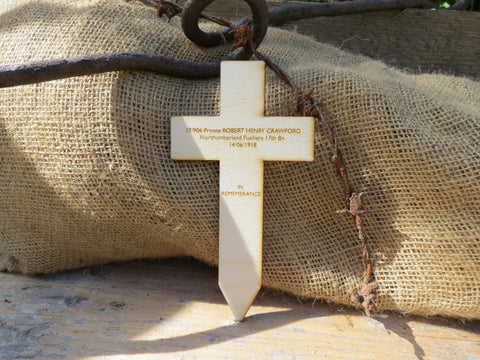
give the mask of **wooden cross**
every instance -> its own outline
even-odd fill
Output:
[[[171,117],[171,155],[174,160],[220,160],[219,213],[219,285],[237,321],[242,321],[261,286],[262,258],[263,202],[263,161],[313,161],[314,119],[307,117],[264,117],[264,97],[265,65],[263,61],[226,61],[221,63],[221,108],[219,117],[203,116],[187,116]]]

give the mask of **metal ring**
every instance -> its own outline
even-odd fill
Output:
[[[217,33],[208,33],[201,30],[198,25],[198,21],[202,11],[215,0],[189,0],[184,6],[182,14],[182,27],[186,37],[199,46],[208,47],[217,46],[223,44],[226,39],[230,40],[234,37],[232,33],[228,34],[228,30],[224,30],[223,34]],[[252,12],[253,22],[253,41],[256,47],[259,46],[266,34],[269,20],[268,9],[265,0],[245,0],[248,4]],[[245,54],[248,55],[247,58],[251,56],[251,51],[245,48]]]

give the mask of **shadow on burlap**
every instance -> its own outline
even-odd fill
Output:
[[[0,270],[13,272],[46,273],[127,259],[191,256],[211,264],[218,263],[218,163],[170,160],[170,116],[219,114],[219,79],[195,80],[177,79],[148,73],[126,72],[81,77],[0,90],[0,191]],[[366,205],[376,213],[365,218],[365,225],[380,289],[378,307],[417,314],[480,318],[480,173],[480,82],[441,75],[410,75],[367,58],[352,55],[291,32],[270,29],[260,49],[288,72],[302,89],[314,88],[314,97],[322,100],[326,116],[336,128],[355,190],[367,193]],[[303,296],[316,297],[349,305],[348,291],[362,282],[362,250],[352,218],[335,213],[344,206],[341,185],[329,160],[331,150],[326,131],[317,124],[314,163],[270,162],[265,167],[263,285]],[[113,1],[37,1],[17,0],[3,3],[0,8],[0,64],[4,64],[88,54],[131,51],[150,52],[195,61],[215,60],[229,49],[200,49],[186,40],[176,19],[168,24],[139,2]],[[269,71],[267,75],[266,115],[294,115],[294,94]]]

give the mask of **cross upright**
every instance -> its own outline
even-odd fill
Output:
[[[262,260],[263,202],[263,181],[264,161],[313,161],[314,120],[310,117],[264,117],[264,103],[265,63],[261,61],[226,61],[221,63],[221,80],[220,87],[221,99],[220,116],[180,116],[171,118],[171,159],[182,160],[220,160],[219,213],[219,286],[234,315],[235,319],[239,321],[243,319],[261,286]]]

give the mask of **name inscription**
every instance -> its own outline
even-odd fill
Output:
[[[224,141],[228,142],[230,147],[243,148],[256,148],[261,142],[281,142],[286,140],[288,136],[302,135],[302,129],[298,128],[275,128],[271,127],[267,128],[205,128],[187,127],[185,130],[188,134],[197,135],[199,140],[207,142],[220,141]]]

